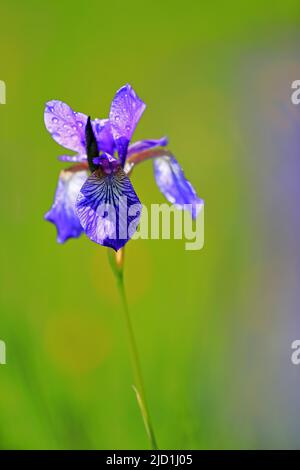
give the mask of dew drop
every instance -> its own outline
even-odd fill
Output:
[[[53,123],[57,123],[58,121],[59,120],[55,117],[53,117],[52,120]]]

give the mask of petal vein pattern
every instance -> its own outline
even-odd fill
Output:
[[[81,189],[76,204],[77,213],[81,224],[86,233],[90,239],[99,244],[110,247],[116,250],[120,249],[132,236],[136,230],[141,214],[142,207],[129,179],[120,167],[115,173],[107,175],[100,169],[95,171],[87,180]]]

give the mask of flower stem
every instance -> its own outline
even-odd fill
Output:
[[[114,260],[112,258],[112,254],[109,252],[109,257],[111,266],[116,278],[118,288],[122,303],[127,334],[131,358],[134,379],[135,383],[133,387],[142,416],[146,432],[152,449],[157,450],[158,449],[151,421],[146,400],[145,391],[142,374],[138,352],[128,306],[125,289],[124,282],[123,259],[123,252],[121,255],[121,262],[118,266],[118,259]]]

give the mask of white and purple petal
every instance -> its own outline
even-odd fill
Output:
[[[75,210],[75,204],[79,191],[86,180],[88,176],[88,172],[85,170],[81,170],[77,171],[76,166],[68,170],[64,170],[60,172],[58,183],[53,204],[49,212],[45,213],[45,219],[55,225],[57,230],[57,241],[60,243],[64,243],[67,239],[79,237],[83,231],[79,220]]]
[[[131,86],[128,84],[118,90],[112,102],[109,117],[112,133],[118,152],[122,164],[123,166],[126,158],[128,145],[138,122],[146,106],[142,100],[137,95]]]
[[[136,230],[141,214],[142,207],[129,179],[125,174],[121,167],[109,174],[105,173],[101,168],[95,171],[87,180],[81,189],[76,202],[76,209],[79,220],[88,237],[93,241],[99,244],[110,247],[117,251],[130,239]]]
[[[154,173],[157,185],[168,201],[181,209],[189,209],[193,218],[196,218],[204,203],[204,201],[198,197],[195,190],[189,181],[187,180],[181,167],[177,161],[173,156],[164,156],[153,159]]]
[[[85,135],[85,129],[87,121],[87,117],[85,114],[76,112],[64,102],[56,100],[47,102],[45,110],[44,117],[46,127],[56,142],[68,149],[77,152],[77,155],[73,156],[64,155],[58,158],[63,161],[81,162],[86,160]],[[92,123],[93,130],[98,144],[99,150],[113,154],[115,149],[114,139],[112,135],[110,121],[107,119],[94,119]]]
[[[55,141],[64,147],[80,154],[85,154],[85,129],[87,118],[87,116],[81,113],[74,112],[70,106],[63,102],[58,100],[52,100],[47,103],[45,108],[44,119],[47,130],[49,131]]]

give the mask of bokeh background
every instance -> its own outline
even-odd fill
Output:
[[[101,0],[73,1],[1,1],[0,56],[0,79],[7,83],[7,104],[0,107],[1,181],[1,291],[0,337],[7,344],[7,365],[0,365],[0,447],[6,449],[142,449],[148,446],[134,394],[120,302],[105,250],[83,237],[58,246],[54,227],[42,219],[52,203],[58,172],[64,166],[55,159],[62,151],[45,130],[43,120],[44,103],[50,99],[63,99],[75,109],[95,117],[106,117],[114,92],[128,81],[148,105],[134,138],[157,138],[168,134],[171,147],[205,204],[205,245],[202,251],[184,251],[184,241],[140,240],[128,244],[126,252],[126,287],[143,366],[149,404],[160,449],[298,448],[300,427],[299,396],[300,368],[290,364],[291,342],[300,338],[299,307],[300,260],[299,247],[300,107],[291,105],[291,82],[300,78],[299,39],[300,9],[298,0],[197,2],[193,0],[105,2]],[[143,203],[165,201],[155,185],[150,161],[137,169],[132,178]]]

